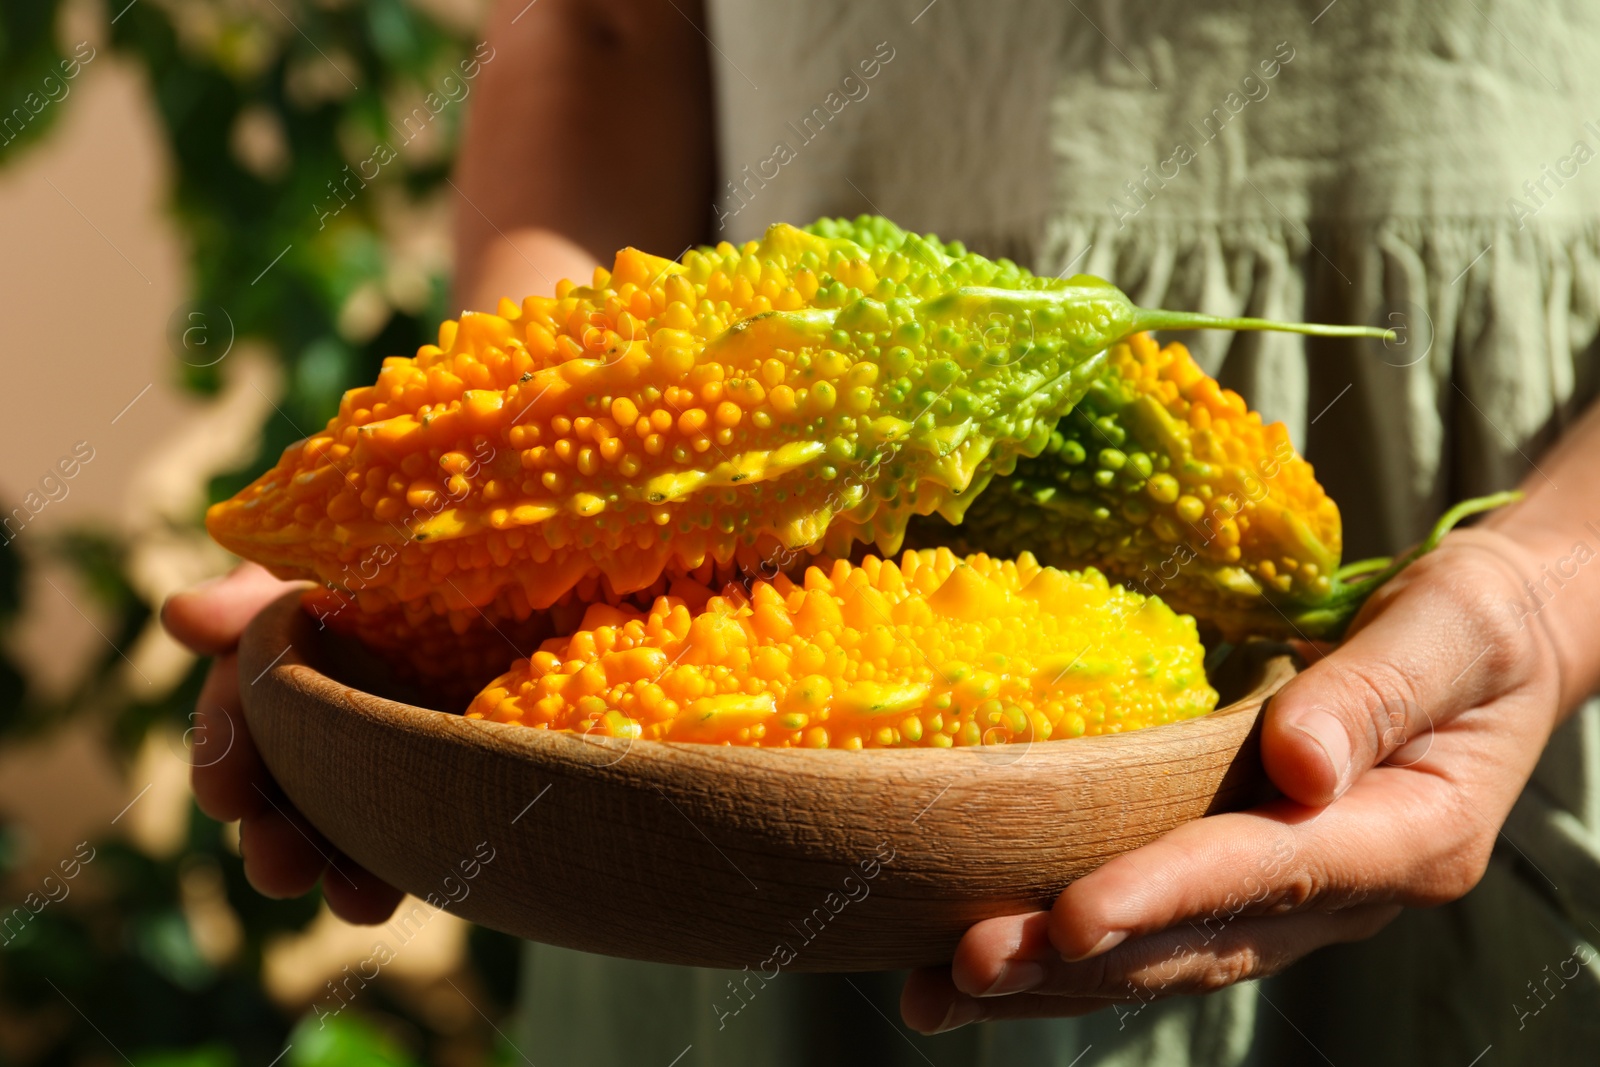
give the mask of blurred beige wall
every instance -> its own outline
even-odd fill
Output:
[[[192,406],[176,390],[164,324],[184,293],[183,250],[164,214],[167,173],[159,132],[140,77],[101,46],[63,101],[55,130],[0,173],[0,230],[12,254],[0,258],[0,304],[8,324],[7,378],[12,402],[0,428],[0,494],[14,502],[79,441],[88,440],[96,456],[71,483],[68,497],[47,506],[21,535],[114,515],[126,484],[151,444]],[[149,391],[123,414],[122,409],[149,385]]]

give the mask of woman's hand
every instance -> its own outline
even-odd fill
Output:
[[[1288,684],[1267,706],[1262,733],[1262,763],[1284,797],[1250,811],[1219,815],[1182,825],[1158,841],[1115,859],[1069,886],[1048,912],[991,919],[971,927],[958,946],[952,967],[917,971],[905,986],[901,1007],[908,1025],[928,1033],[977,1021],[1082,1014],[1121,1002],[1124,1014],[1157,997],[1207,992],[1277,972],[1320,946],[1372,936],[1407,906],[1437,905],[1460,898],[1481,879],[1500,827],[1534,767],[1566,703],[1575,700],[1541,601],[1529,593],[1545,562],[1501,532],[1474,529],[1457,532],[1374,594],[1341,645]]]
[[[196,653],[215,657],[199,697],[190,735],[193,791],[200,809],[215,820],[240,822],[240,847],[246,876],[256,890],[269,897],[286,898],[305,894],[321,879],[323,894],[333,912],[351,923],[377,924],[389,918],[403,894],[382,882],[331,846],[294,808],[279,789],[255,749],[243,717],[236,647],[246,625],[264,606],[299,585],[277,580],[257,564],[245,563],[226,576],[171,596],[161,610],[162,625],[179,641]]]

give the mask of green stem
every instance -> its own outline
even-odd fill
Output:
[[[1219,317],[1199,313],[1136,308],[1134,319],[1134,331],[1211,329],[1288,332],[1323,337],[1375,338],[1390,341],[1398,340],[1398,335],[1392,330],[1362,326],[1349,326],[1280,322],[1272,320],[1244,317]]]
[[[1375,557],[1343,565],[1334,573],[1335,582],[1344,581],[1385,568],[1391,565],[1394,557]]]
[[[1448,509],[1435,523],[1427,538],[1410,551],[1392,561],[1381,558],[1358,561],[1341,567],[1333,576],[1333,589],[1326,601],[1296,617],[1294,621],[1307,636],[1336,638],[1341,635],[1367,598],[1376,590],[1416,560],[1436,548],[1446,535],[1466,517],[1498,508],[1521,499],[1523,495],[1520,491],[1508,491],[1465,500]],[[1383,569],[1371,574],[1366,573],[1379,565]]]

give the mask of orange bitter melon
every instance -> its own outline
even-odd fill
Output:
[[[867,218],[771,228],[761,241],[690,251],[677,263],[627,248],[587,286],[572,286],[443,324],[436,344],[387,360],[374,384],[350,390],[326,428],[286,450],[275,467],[206,516],[217,541],[283,576],[319,581],[318,614],[380,646],[399,649],[414,638],[509,631],[586,583],[585,599],[615,599],[694,570],[747,571],[790,566],[812,551],[845,556],[856,542],[896,551],[910,516],[938,511],[954,522],[990,479],[1043,450],[1058,419],[1102,376],[1106,346],[1143,328],[1197,326],[1361,333],[1345,328],[1291,326],[1140,309],[1108,282],[1085,276],[1048,278]]]
[[[576,634],[553,639],[487,687],[470,706],[467,716],[598,736],[788,747],[940,747],[1001,744],[1125,731],[1206,714],[1218,701],[1206,678],[1195,623],[1154,599],[1112,584],[1092,569],[1075,574],[1042,567],[1026,552],[1013,563],[978,554],[964,560],[942,549],[905,552],[899,562],[868,556],[857,566],[841,560],[809,567],[800,583],[783,576],[727,587],[721,595],[687,581],[646,608],[591,606]]]

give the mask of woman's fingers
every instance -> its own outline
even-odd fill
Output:
[[[952,981],[950,967],[916,969],[909,977],[903,989],[900,1006],[903,1019],[910,1028],[926,1034],[940,1033],[982,1020],[1072,1016],[1103,1010],[1109,1002],[1103,998],[1079,998],[1029,994],[983,999],[964,994]]]
[[[1084,959],[1180,923],[1212,928],[1229,926],[1246,916],[1341,908],[1374,901],[1429,905],[1456,898],[1477,882],[1493,841],[1493,827],[1470,815],[1474,802],[1453,782],[1435,773],[1381,766],[1369,772],[1337,805],[1315,812],[1283,799],[1248,812],[1219,815],[1184,824],[1150,845],[1115,858],[1065,889],[1051,911],[1050,940],[1066,959]]]
[[[960,963],[950,971],[917,972],[902,995],[902,1013],[909,1025],[924,1032],[937,1032],[978,1021],[1084,1014],[1118,1002],[1136,1007],[1165,996],[1209,993],[1243,981],[1275,974],[1309,952],[1333,943],[1368,938],[1400,913],[1397,905],[1373,904],[1337,912],[1309,911],[1282,917],[1249,917],[1215,928],[1180,926],[1123,944],[1088,961],[1070,963],[1048,953],[1033,962],[1039,982],[1023,993],[976,996],[963,987]]]
[[[213,655],[232,650],[249,621],[264,607],[287,591],[305,584],[281,581],[255,563],[244,563],[225,576],[195,586],[171,595],[161,608],[161,623],[173,637],[198,655]]]
[[[264,895],[283,898],[303,895],[322,877],[324,895],[335,914],[351,923],[374,924],[387,920],[403,895],[333,848],[282,795],[253,745],[241,712],[236,656],[230,652],[217,658],[202,690],[195,721],[188,736],[194,794],[202,811],[221,822],[241,820],[240,838],[247,879]]]
[[[1065,889],[1050,912],[1048,938],[1057,954],[1067,959],[1085,959],[1183,921],[1225,924],[1245,913],[1291,908],[1306,902],[1316,890],[1331,890],[1338,876],[1328,870],[1338,862],[1327,855],[1306,856],[1322,842],[1307,840],[1302,831],[1309,814],[1290,801],[1279,801],[1251,812],[1220,815],[1182,825],[1153,843],[1113,859]],[[1322,871],[1310,873],[1313,863]],[[1331,810],[1319,817],[1328,821]]]
[[[187,736],[192,788],[201,811],[220,822],[229,822],[254,815],[269,805],[267,799],[277,786],[255,748],[244,719],[239,688],[237,655],[226,653],[214,660],[203,686]]]
[[[1515,636],[1515,621],[1504,590],[1516,588],[1514,570],[1495,553],[1468,543],[1424,557],[1373,598],[1346,642],[1291,681],[1269,702],[1263,720],[1262,759],[1269,776],[1283,793],[1304,804],[1322,806],[1341,796],[1361,774],[1455,715],[1504,693],[1536,666],[1519,653],[1528,643]]]
[[[322,877],[322,893],[331,910],[344,921],[355,924],[372,925],[383,923],[391,916],[403,897],[403,892],[390,886],[342,853],[333,853],[330,862]]]
[[[225,576],[170,596],[161,610],[162,624],[175,638],[197,653],[215,655],[185,736],[195,797],[203,812],[225,823],[260,812],[273,783],[253,744],[243,718],[237,660],[232,651],[247,623],[268,603],[295,585],[277,580],[259,566],[246,562]]]
[[[246,878],[256,890],[265,896],[282,899],[301,896],[313,889],[333,854],[333,848],[300,814],[281,801],[274,800],[258,812],[240,819],[240,845]]]
[[[275,800],[260,812],[241,820],[240,841],[247,880],[257,891],[268,897],[284,899],[305,895],[321,880],[323,895],[333,913],[349,923],[372,925],[387,921],[404,895],[334,848],[304,817],[282,800]]]
[[[1048,965],[1062,958],[1050,940],[1050,912],[1042,911],[984,920],[971,927],[958,945],[948,973],[956,989],[965,994],[977,997],[1003,996],[1033,990],[1043,982]]]
[[[195,652],[216,656],[205,681],[186,738],[194,794],[201,811],[221,822],[240,820],[240,844],[247,880],[264,896],[286,898],[304,895],[322,879],[325,898],[333,912],[351,923],[378,924],[389,918],[403,894],[335,850],[282,795],[254,745],[244,719],[237,657],[233,650],[246,625],[263,607],[297,585],[280,581],[255,564],[245,563],[226,576],[173,595],[162,607],[162,623],[174,637]]]
[[[1477,811],[1484,804],[1499,813],[1501,797],[1470,797],[1438,767],[1468,758],[1485,743],[1477,730],[1455,729],[1442,732],[1434,750],[1415,768],[1379,766],[1363,777],[1337,804],[1318,811],[1282,799],[1249,812],[1220,815],[1182,825],[1156,842],[1114,859],[1066,888],[1050,912],[986,920],[969,929],[943,978],[923,976],[908,989],[904,1003],[908,1023],[924,1029],[979,1019],[1077,1014],[1107,999],[1137,1001],[1170,994],[1202,992],[1275,971],[1324,944],[1369,936],[1406,904],[1429,905],[1458,897],[1480,878],[1497,825]]]

